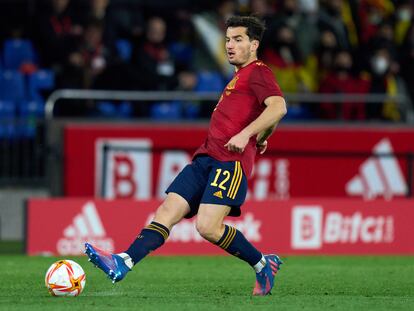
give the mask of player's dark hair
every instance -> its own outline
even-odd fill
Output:
[[[226,24],[225,23],[226,29],[230,27],[244,27],[247,29],[246,32],[247,36],[252,40],[257,40],[260,42],[262,39],[264,32],[266,28],[264,22],[262,21],[258,18],[254,16],[233,16],[227,19]]]

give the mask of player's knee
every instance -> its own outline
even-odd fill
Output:
[[[209,224],[208,222],[198,221],[197,220],[196,227],[196,228],[198,232],[202,237],[211,242],[215,242],[218,240],[217,237],[217,228],[213,225]]]

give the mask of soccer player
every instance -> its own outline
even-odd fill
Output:
[[[251,173],[256,152],[264,153],[267,147],[267,139],[273,132],[277,124],[286,113],[286,105],[279,87],[271,71],[264,63],[257,59],[257,50],[265,28],[264,24],[253,16],[235,16],[228,19],[226,26],[226,49],[228,60],[235,68],[235,74],[224,90],[213,112],[206,140],[195,153],[192,162],[181,171],[166,191],[167,197],[157,210],[152,222],[142,230],[136,239],[124,253],[111,254],[97,248],[88,243],[85,244],[85,252],[93,263],[107,274],[113,282],[121,281],[130,269],[148,254],[164,244],[173,226],[184,218],[190,218],[197,215],[196,228],[202,237],[252,266],[256,273],[256,283],[252,295],[264,295],[269,294],[274,284],[274,278],[282,262],[277,255],[264,255],[249,242],[238,229],[223,223],[225,216],[239,216],[241,212],[240,207],[244,202],[247,191],[247,178]]]

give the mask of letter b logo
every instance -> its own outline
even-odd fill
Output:
[[[293,249],[317,249],[321,248],[322,244],[322,208],[319,206],[295,206],[292,211],[292,218],[291,245]]]

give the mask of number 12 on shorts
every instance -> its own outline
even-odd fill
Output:
[[[231,177],[229,189],[227,192],[227,197],[232,198],[230,199],[235,199],[236,195],[241,183],[243,175],[241,167],[240,162],[236,161],[235,164],[235,169],[233,175],[233,177],[230,171],[219,168],[216,169],[216,173],[215,177],[213,181],[210,185],[214,187],[218,187],[218,188],[223,190],[227,190],[227,184]]]
[[[224,178],[218,185],[217,183],[222,172],[222,169],[216,169],[216,175],[213,181],[210,185],[215,187],[219,186],[218,187],[223,190],[227,190],[227,187],[223,186],[226,184],[229,179],[231,174],[228,170],[224,170],[222,176],[223,174]]]

